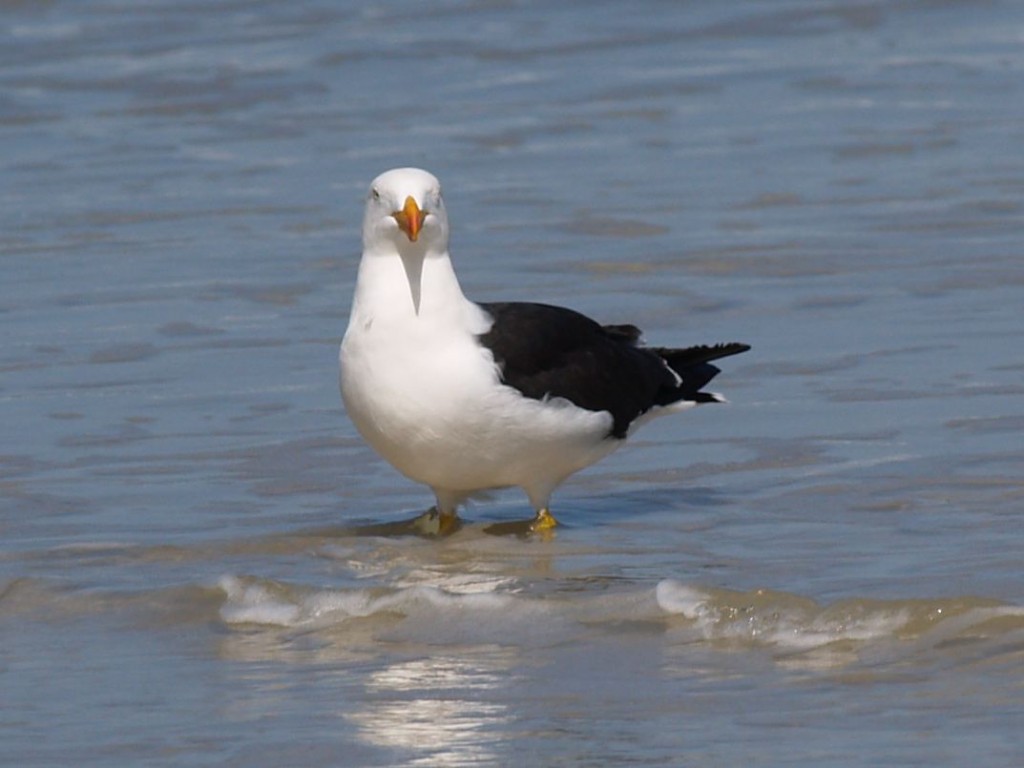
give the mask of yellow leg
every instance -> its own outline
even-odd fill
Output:
[[[429,510],[408,523],[411,530],[421,535],[432,536],[446,536],[454,533],[461,528],[462,523],[456,512],[448,513],[439,511],[435,506]]]
[[[546,507],[538,511],[530,526],[530,531],[537,532],[548,531],[554,529],[558,524],[557,520],[553,517]]]
[[[443,512],[439,512],[438,517],[438,535],[444,536],[452,534],[461,528],[462,522],[456,513],[446,514]]]

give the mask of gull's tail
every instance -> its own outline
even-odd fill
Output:
[[[752,348],[747,344],[734,342],[712,345],[703,345],[679,349],[665,348],[647,348],[652,352],[659,356],[680,380],[674,388],[664,388],[658,394],[657,405],[665,406],[683,400],[697,403],[722,402],[723,398],[718,395],[700,391],[721,371],[711,361],[745,352]]]

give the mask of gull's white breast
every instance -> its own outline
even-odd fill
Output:
[[[600,459],[616,447],[618,441],[607,438],[611,424],[611,414],[587,411],[559,398],[543,401],[526,398],[513,388],[503,385],[492,356],[468,329],[465,314],[370,316],[354,312],[340,352],[342,398],[356,427],[371,446],[408,477],[436,488],[467,491],[516,485],[527,488],[554,485],[568,475]],[[482,309],[466,301],[466,312],[482,313]]]

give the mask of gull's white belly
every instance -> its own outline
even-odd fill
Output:
[[[467,492],[497,487],[550,485],[609,454],[620,441],[608,438],[611,414],[587,411],[560,399],[543,402],[526,398],[513,388],[502,385],[490,355],[468,334],[445,334],[442,344],[437,334],[396,334],[373,328],[352,330],[351,326],[341,347],[341,392],[349,415],[366,441],[406,476],[434,487]]]

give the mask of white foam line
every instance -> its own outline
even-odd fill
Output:
[[[218,582],[227,598],[220,611],[221,619],[230,624],[247,623],[291,627],[362,617],[391,612],[407,615],[418,610],[451,609],[474,612],[483,611],[506,611],[513,598],[488,592],[457,594],[435,587],[422,585],[403,588],[389,594],[375,594],[367,589],[325,590],[291,599],[286,595],[279,595],[257,583],[246,583],[234,576],[224,576]]]

